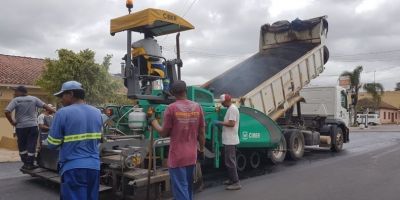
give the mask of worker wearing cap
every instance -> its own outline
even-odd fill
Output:
[[[41,143],[47,139],[48,133],[52,123],[54,113],[52,111],[44,110],[43,110],[41,114],[38,117],[38,124],[40,135],[40,143]],[[51,104],[49,104],[47,105],[55,110],[57,109]]]
[[[60,147],[59,158],[59,172],[61,176],[61,199],[76,200],[97,200],[99,191],[99,177],[100,163],[98,147],[101,137],[102,120],[100,110],[92,106],[85,104],[84,100],[85,96],[85,92],[80,83],[76,81],[68,81],[63,84],[60,92],[53,94],[60,98],[64,107],[58,110],[54,118],[47,141],[50,149]]]
[[[238,129],[240,116],[238,108],[232,103],[232,97],[228,94],[223,94],[220,98],[223,106],[228,108],[224,117],[224,121],[218,121],[214,123],[222,126],[222,142],[224,146],[224,155],[225,165],[228,170],[229,179],[224,182],[225,185],[227,185],[226,190],[237,190],[241,189],[241,187],[237,171],[236,152],[236,147],[239,143]]]
[[[163,85],[163,91],[168,92],[170,88],[170,83],[167,74],[165,66],[163,63],[161,47],[154,38],[154,35],[150,32],[145,32],[144,35],[145,38],[137,41],[132,44],[133,52],[133,57],[143,56],[146,62],[141,64],[146,66],[141,66],[141,72],[145,72],[149,75],[158,76],[162,79]],[[142,83],[145,84],[147,83]]]
[[[20,157],[23,164],[22,168],[30,170],[36,168],[34,164],[36,150],[36,146],[38,137],[38,129],[36,108],[43,108],[52,112],[55,112],[55,110],[47,105],[39,99],[37,97],[28,95],[27,88],[23,86],[19,86],[13,90],[15,90],[15,97],[8,105],[5,110],[5,115],[12,126],[15,126]],[[12,117],[11,114],[15,109],[15,121]]]
[[[164,113],[163,124],[162,128],[154,117],[150,117],[149,121],[161,136],[166,137],[170,137],[170,145],[168,159],[168,164],[173,194],[176,200],[193,200],[192,190],[193,178],[197,157],[197,145],[199,142],[199,158],[204,160],[205,130],[205,126],[204,117],[202,109],[198,103],[188,100],[186,96],[186,85],[184,81],[176,81],[172,84],[171,93],[175,96],[176,101],[168,106]]]

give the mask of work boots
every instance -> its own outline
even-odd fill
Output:
[[[34,163],[35,157],[33,156],[26,156],[22,157],[21,155],[21,160],[22,160],[24,164],[23,165],[21,168],[22,171],[22,169],[27,170],[32,170],[38,168],[38,166],[34,165]]]
[[[241,188],[241,186],[239,182],[235,182],[237,183],[234,183],[230,185],[229,184],[226,188],[226,190],[240,190]]]

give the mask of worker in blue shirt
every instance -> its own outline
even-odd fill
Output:
[[[70,200],[98,200],[100,169],[99,150],[98,146],[101,138],[101,133],[102,123],[101,112],[95,107],[85,104],[84,100],[85,92],[80,83],[76,81],[68,81],[63,84],[60,92],[53,94],[60,98],[64,107],[58,110],[55,115],[47,142],[50,148],[55,148],[60,147],[59,158],[59,172],[61,176],[61,199]]]

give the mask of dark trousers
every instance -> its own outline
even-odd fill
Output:
[[[61,195],[60,200],[98,200],[99,192],[99,183],[100,175],[99,170],[78,168],[80,169],[74,169],[68,170],[63,173],[61,180]]]
[[[36,150],[37,141],[38,137],[38,128],[39,127],[35,126],[34,127],[20,128],[16,128],[17,140],[19,150],[20,158],[21,156],[21,161],[25,164],[33,164],[34,162]]]
[[[195,165],[189,165],[191,166],[173,168],[169,168],[170,178],[172,187],[173,195],[175,199],[176,200],[192,200],[193,198],[193,178]]]
[[[224,158],[226,169],[227,167],[228,175],[229,179],[234,183],[236,183],[240,180],[239,179],[237,171],[236,152],[236,145],[224,145]]]

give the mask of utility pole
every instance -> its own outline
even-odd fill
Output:
[[[375,84],[375,76],[376,70],[374,70],[374,86]]]

